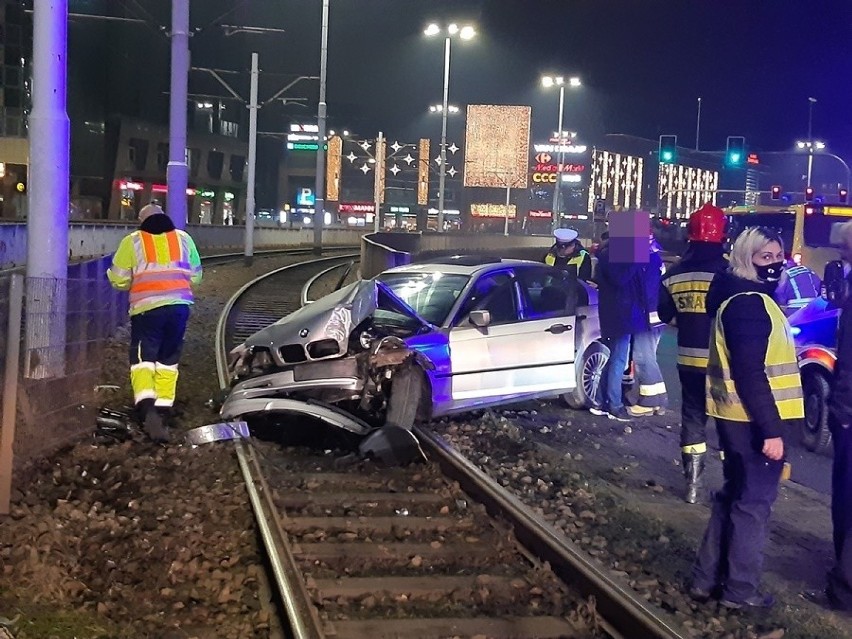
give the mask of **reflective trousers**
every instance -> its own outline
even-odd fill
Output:
[[[678,365],[678,372],[681,388],[682,397],[681,406],[681,424],[680,443],[683,453],[690,454],[698,454],[706,452],[706,426],[707,422],[706,405],[706,376],[703,370]]]
[[[190,310],[187,304],[174,304],[156,308],[146,312],[131,316],[131,333],[129,354],[131,383],[136,404],[147,399],[153,399],[155,406],[170,407],[174,404],[178,374],[178,364]]]
[[[835,563],[828,575],[828,584],[827,593],[833,605],[852,612],[852,428],[842,428],[832,417],[830,423],[834,445],[834,455],[832,477],[832,516]]]
[[[709,591],[720,585],[723,589],[723,599],[740,602],[758,593],[763,561],[763,553],[768,534],[768,525],[772,506],[777,496],[783,461],[770,461],[762,452],[763,440],[757,428],[753,424],[716,419],[720,442],[724,455],[723,465],[724,483],[722,490],[714,494],[711,516],[693,568],[693,585]]]

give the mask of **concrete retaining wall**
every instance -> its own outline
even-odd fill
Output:
[[[69,228],[69,261],[98,257],[113,253],[121,238],[137,228],[136,224],[77,222],[71,222]],[[200,252],[207,253],[230,250],[238,252],[243,250],[245,227],[198,225],[190,225],[186,228],[195,241]],[[0,223],[0,269],[19,267],[26,263],[27,223]],[[266,249],[308,246],[313,245],[313,228],[293,229],[259,227],[254,229],[254,248]],[[332,228],[323,230],[323,243],[332,246],[358,246],[364,230],[341,228]]]

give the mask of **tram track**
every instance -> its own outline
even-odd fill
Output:
[[[445,636],[674,638],[680,636],[667,622],[613,580],[553,528],[542,521],[427,428],[416,431],[430,463],[391,469],[352,457],[340,459],[323,450],[279,446],[247,438],[234,440],[240,464],[286,617],[294,637],[441,637]],[[215,333],[220,387],[227,388],[227,352],[252,332],[293,311],[308,298],[304,284],[344,266],[345,255],[280,268],[247,284],[231,298],[222,314]]]

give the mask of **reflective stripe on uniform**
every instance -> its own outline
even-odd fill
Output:
[[[772,325],[763,366],[780,419],[804,418],[803,394],[794,343],[789,330],[789,325],[781,310],[770,297],[762,293],[750,292],[736,294],[724,302],[717,313],[711,333],[709,362],[707,369],[707,414],[714,417],[740,422],[749,422],[753,421],[738,393],[730,372],[730,355],[725,340],[724,327],[720,319],[731,300],[740,295],[758,295],[763,302]]]
[[[692,444],[684,446],[681,449],[682,453],[687,454],[702,454],[706,453],[707,449],[706,443],[700,443],[696,444]]]
[[[137,231],[132,234],[136,263],[130,288],[130,308],[131,316],[167,304],[191,304],[193,300],[191,281],[200,272],[191,263],[190,239],[179,231],[172,231],[157,235],[141,231]]]
[[[136,404],[145,399],[155,399],[157,395],[155,388],[155,364],[152,362],[139,361],[130,367],[130,373],[131,385],[133,390],[134,400]],[[141,345],[137,356],[141,361]]]
[[[692,348],[684,346],[678,346],[677,363],[680,366],[684,366],[694,368],[700,368],[703,372],[708,367],[709,348]]]
[[[157,362],[155,366],[154,383],[156,394],[155,405],[161,407],[171,407],[174,403],[176,392],[176,387],[179,374],[177,365],[167,365]]]
[[[645,397],[652,397],[666,394],[666,387],[664,381],[652,384],[642,385],[639,386],[639,395]]]

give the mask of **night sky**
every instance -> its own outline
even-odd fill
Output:
[[[697,97],[702,97],[701,148],[723,148],[727,135],[744,135],[753,150],[781,150],[791,148],[796,137],[807,137],[808,96],[818,100],[813,109],[813,133],[840,154],[852,152],[852,118],[849,114],[852,73],[852,3],[844,0],[530,0],[331,0],[328,90],[329,114],[339,126],[349,126],[365,136],[380,129],[393,136],[421,133],[424,127],[439,127],[438,117],[427,115],[428,105],[442,100],[443,41],[423,37],[422,30],[430,20],[471,20],[478,27],[478,39],[454,44],[451,59],[450,102],[461,106],[472,103],[531,104],[534,131],[544,134],[556,127],[558,95],[540,89],[540,74],[550,72],[580,75],[585,87],[566,96],[565,124],[591,141],[606,133],[625,133],[654,138],[661,134],[677,134],[681,145],[694,147]],[[317,74],[321,4],[319,0],[249,0],[238,11],[240,18],[288,29],[269,49],[261,48],[262,63],[297,72]],[[265,36],[247,36],[257,42]]]
[[[431,21],[475,22],[479,35],[474,41],[453,43],[449,103],[463,106],[473,103],[531,104],[533,129],[538,139],[556,128],[558,93],[540,88],[541,73],[579,74],[585,86],[578,91],[566,91],[565,126],[593,144],[605,133],[627,133],[656,139],[659,134],[677,134],[681,146],[694,147],[697,98],[702,97],[701,149],[723,149],[727,135],[746,135],[749,151],[786,150],[807,134],[809,96],[818,100],[813,109],[813,134],[839,155],[852,155],[852,119],[849,115],[852,74],[852,1],[836,0],[331,0],[327,96],[330,124],[372,138],[379,129],[392,138],[439,137],[440,117],[428,114],[428,106],[441,101],[443,73],[443,40],[425,38],[421,31]],[[258,50],[262,62],[261,100],[275,92],[294,75],[318,75],[321,0],[191,0],[192,26],[205,27],[192,41],[193,65],[248,71],[250,50]],[[288,118],[316,116],[317,82],[303,81],[287,94],[309,97],[309,107],[274,106],[261,113],[261,128],[285,128]],[[169,0],[109,0],[111,11],[169,25]],[[224,36],[211,22],[230,10],[219,22],[282,28],[285,34]],[[190,91],[221,91],[220,87],[193,73]],[[150,27],[151,46],[167,56],[168,41]],[[71,0],[72,10],[96,10],[103,0]],[[168,73],[167,69],[145,81],[167,88]],[[450,131],[463,125],[459,116]]]

